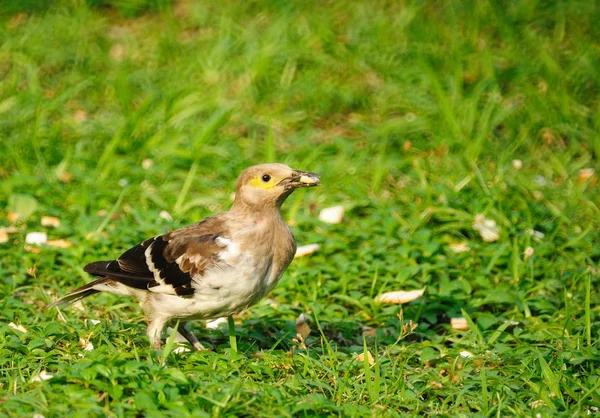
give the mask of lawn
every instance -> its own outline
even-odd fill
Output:
[[[600,6],[594,1],[327,1],[57,0],[45,2],[12,0],[0,6],[0,417],[191,416],[584,416],[600,409],[600,274],[600,186],[597,182],[600,154]],[[82,306],[46,310],[51,301],[91,280],[81,269],[87,262],[113,258],[141,240],[195,222],[229,207],[236,177],[245,167],[269,160],[320,173],[323,186],[293,194],[282,209],[300,244],[320,244],[318,252],[294,260],[276,289],[260,303],[235,317],[238,352],[231,349],[226,323],[213,329],[194,322],[194,331],[210,351],[152,351],[141,311],[134,300],[103,293],[85,300]],[[379,303],[377,297],[388,291],[424,289],[422,297],[402,305]],[[346,209],[342,223],[328,224],[319,219],[321,209],[339,205]],[[44,231],[53,245],[26,244],[27,233]],[[304,313],[311,331],[305,339],[298,338],[295,320]],[[451,319],[465,317],[467,329],[454,329]]]

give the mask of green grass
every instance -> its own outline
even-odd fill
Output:
[[[8,211],[30,212],[0,249],[0,416],[88,417],[93,416],[400,416],[404,415],[495,416],[583,416],[600,408],[599,295],[600,185],[595,184],[600,156],[600,9],[595,1],[301,2],[269,1],[55,1],[42,6],[35,2],[3,2],[0,30],[0,226],[9,226]],[[323,187],[295,193],[283,208],[300,244],[320,243],[320,252],[294,261],[270,297],[236,318],[237,350],[231,350],[227,325],[213,331],[196,322],[193,329],[210,352],[176,353],[172,339],[160,354],[148,345],[141,311],[134,301],[102,293],[84,302],[85,310],[45,311],[47,303],[90,280],[81,268],[87,262],[115,256],[140,240],[195,221],[228,207],[236,175],[248,165],[273,160],[322,174]],[[46,230],[51,238],[71,240],[71,248],[42,247],[40,254],[24,250],[25,233]],[[426,287],[424,297],[400,307],[373,302],[382,292]],[[487,244],[472,227],[477,213],[497,221],[500,240]],[[343,224],[331,225],[318,221],[318,210],[339,203],[347,209]],[[298,342],[294,322],[301,312],[310,317],[311,335]],[[40,226],[41,216],[58,216],[62,222],[56,230]],[[449,319],[465,316],[472,329],[453,331]],[[457,254],[448,245],[465,241],[471,249]],[[581,181],[580,169],[596,168],[595,177]],[[43,371],[55,376],[44,382],[31,381]],[[9,327],[9,322],[26,327],[27,334]],[[94,351],[85,351],[79,341],[93,343]],[[161,210],[172,214],[172,222],[159,216]]]

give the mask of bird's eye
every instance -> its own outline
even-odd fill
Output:
[[[271,180],[271,176],[268,174],[264,174],[261,176],[261,180],[266,183],[267,183]]]

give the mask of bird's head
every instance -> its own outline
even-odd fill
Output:
[[[283,164],[273,163],[256,165],[248,168],[242,172],[238,178],[236,185],[236,195],[233,207],[240,206],[258,209],[267,208],[279,208],[288,196],[297,188],[312,187],[320,184],[320,180],[318,175],[310,172],[299,170],[295,170]]]

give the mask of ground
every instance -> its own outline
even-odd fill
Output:
[[[0,388],[0,416],[173,416],[398,416],[409,415],[484,416],[582,416],[600,409],[599,334],[600,187],[597,183],[600,132],[600,12],[596,2],[476,1],[232,1],[208,2],[153,0],[11,1],[0,5],[0,242]],[[274,160],[321,174],[323,187],[295,192],[283,208],[299,244],[320,244],[319,252],[295,260],[269,298],[235,318],[238,352],[231,351],[226,326],[210,330],[195,322],[194,331],[211,352],[153,352],[148,343],[141,311],[133,300],[102,293],[73,308],[46,311],[50,302],[90,280],[81,267],[90,261],[113,258],[142,239],[191,223],[228,208],[237,174],[247,166]],[[425,289],[423,296],[400,306],[377,303],[376,298],[387,291]],[[318,218],[321,209],[338,205],[346,210],[341,224],[326,224]],[[295,320],[304,313],[312,330],[304,341],[296,336]],[[25,244],[27,233],[45,231],[54,245]],[[467,331],[452,328],[451,318],[466,318]],[[60,219],[59,227],[40,225],[45,215]]]

